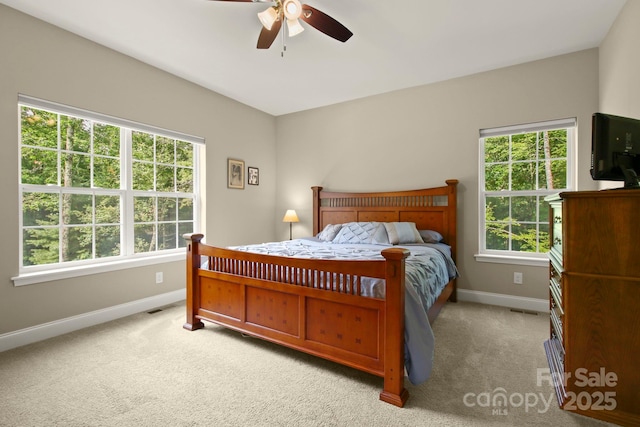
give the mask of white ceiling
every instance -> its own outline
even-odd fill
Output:
[[[355,35],[344,44],[327,36],[304,23],[305,32],[293,38],[277,38],[269,50],[255,49],[261,26],[256,15],[270,4],[200,0],[0,0],[4,4],[19,10],[272,115],[280,115],[420,85],[599,46],[626,0],[415,0],[393,1],[365,0],[309,0],[305,2],[335,18],[352,31]],[[283,56],[283,42],[287,46]]]

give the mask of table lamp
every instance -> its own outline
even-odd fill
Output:
[[[290,240],[292,240],[292,223],[295,222],[299,222],[299,219],[294,209],[290,209],[286,211],[286,212],[283,219],[283,222],[288,222],[290,227]]]

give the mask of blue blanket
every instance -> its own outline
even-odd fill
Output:
[[[450,247],[444,244],[412,244],[393,246],[405,248],[410,251],[410,256],[405,260],[405,365],[411,384],[420,384],[429,378],[433,364],[434,336],[427,317],[427,312],[449,281],[459,275],[450,254]],[[392,245],[352,244],[336,244],[313,238],[305,238],[286,241],[232,247],[229,249],[257,253],[293,257],[321,259],[384,259],[380,252]],[[361,295],[384,299],[385,293],[384,279],[369,279],[362,282]]]

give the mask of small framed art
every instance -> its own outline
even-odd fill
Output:
[[[233,159],[228,159],[228,188],[239,189],[244,189],[244,161]]]
[[[248,167],[248,184],[251,185],[259,185],[259,169],[255,167]]]

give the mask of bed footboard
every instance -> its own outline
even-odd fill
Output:
[[[367,372],[384,378],[384,386],[380,396],[381,400],[402,407],[408,398],[408,392],[404,386],[404,303],[405,259],[409,254],[408,250],[397,248],[385,249],[382,253],[385,260],[372,261],[316,260],[263,255],[213,247],[202,243],[203,234],[187,234],[187,318],[183,328],[190,330],[204,328],[204,320]],[[386,279],[386,299],[380,299],[360,296],[360,284],[363,277]]]

